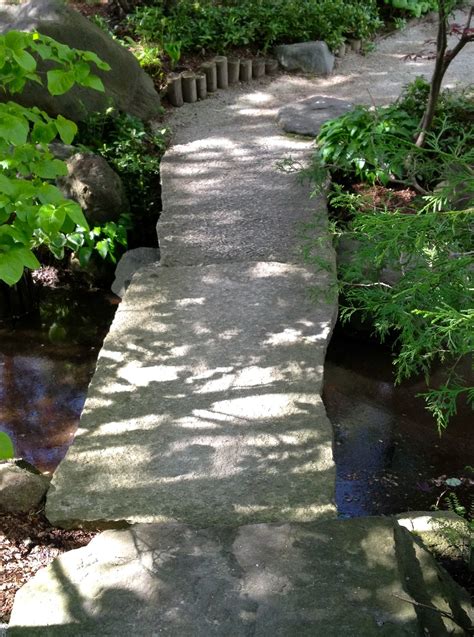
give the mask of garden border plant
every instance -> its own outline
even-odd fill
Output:
[[[452,93],[440,94],[436,87],[449,63],[466,44],[474,39],[470,25],[474,9],[470,11],[464,28],[455,28],[461,38],[450,54],[446,48],[448,9],[455,4],[439,0],[438,60],[431,84],[416,81],[395,105],[376,108],[360,107],[324,125],[318,138],[318,148],[313,165],[313,177],[316,183],[324,183],[327,169],[343,182],[360,180],[373,184],[401,184],[415,188],[420,193],[412,215],[382,206],[369,211],[363,197],[342,187],[333,188],[328,202],[345,213],[345,222],[333,224],[333,233],[336,240],[343,238],[355,248],[349,259],[338,264],[342,320],[346,321],[359,312],[371,322],[375,333],[383,340],[390,336],[394,337],[396,381],[400,382],[414,374],[424,373],[428,387],[423,395],[441,433],[455,413],[460,399],[474,406],[474,388],[467,383],[461,370],[463,364],[473,365],[474,337],[474,248],[473,244],[474,154],[474,127],[462,125],[457,121],[461,112],[474,113],[473,95],[459,97]],[[447,372],[440,386],[429,386],[431,372],[438,362],[446,364]]]
[[[144,43],[157,45],[163,51],[169,53],[170,47],[179,47],[180,52],[195,53],[203,50],[222,53],[233,47],[255,46],[264,53],[272,46],[278,43],[324,39],[332,50],[337,50],[346,38],[355,38],[365,40],[372,38],[381,25],[375,0],[322,0],[317,3],[302,2],[298,0],[245,0],[241,1],[225,0],[217,4],[207,1],[197,3],[190,0],[182,0],[167,11],[160,5],[141,5],[128,18],[128,23],[137,38]]]
[[[99,154],[109,163],[122,179],[130,205],[130,214],[119,220],[118,229],[126,228],[132,238],[139,235],[139,245],[148,245],[151,238],[149,225],[155,227],[161,206],[159,179],[159,170],[161,159],[169,141],[170,131],[166,126],[152,128],[138,118],[126,113],[121,113],[110,107],[106,112],[91,114],[84,122],[80,123],[76,143],[87,151]]]

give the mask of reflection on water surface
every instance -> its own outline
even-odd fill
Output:
[[[22,318],[9,325],[0,325],[0,430],[8,433],[13,439],[17,456],[23,457],[42,470],[52,471],[64,456],[73,438],[100,347],[110,325],[116,306],[115,297],[98,292],[73,292],[62,290],[51,290],[46,293],[41,301],[39,314]]]

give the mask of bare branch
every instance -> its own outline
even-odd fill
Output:
[[[455,624],[464,630],[467,635],[474,635],[474,628],[472,625],[467,627],[460,624],[452,614],[444,611],[434,606],[432,606],[415,601],[416,600],[406,598],[396,594],[391,594],[395,597],[403,601],[419,607],[427,609],[440,615],[445,618],[449,619]]]

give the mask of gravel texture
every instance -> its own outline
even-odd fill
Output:
[[[47,520],[42,511],[25,514],[9,514],[0,512],[0,622],[5,622],[9,620],[15,594],[39,569],[48,565],[62,553],[87,545],[95,534],[93,531],[87,532],[81,530],[67,531],[53,527]],[[0,623],[0,636],[2,628]]]

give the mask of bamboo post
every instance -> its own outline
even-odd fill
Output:
[[[226,56],[218,56],[214,58],[216,64],[217,80],[217,88],[224,89],[228,88],[228,62]]]
[[[360,53],[362,45],[362,43],[360,39],[349,39],[348,42],[350,47],[354,52],[359,53]]]
[[[240,80],[243,82],[247,82],[251,80],[252,76],[252,60],[248,59],[245,59],[240,61]]]
[[[252,62],[252,76],[254,79],[258,79],[262,78],[265,74],[265,60],[262,58],[255,58]]]
[[[277,73],[278,71],[279,65],[277,60],[272,58],[270,58],[265,60],[265,71],[267,75],[273,75]]]
[[[201,67],[201,71],[206,75],[207,89],[207,93],[214,93],[217,89],[217,71],[215,62],[205,62]]]
[[[238,58],[232,57],[228,59],[228,78],[229,84],[234,84],[239,81],[240,73],[240,59]]]
[[[181,107],[184,103],[182,91],[182,85],[181,76],[175,73],[171,73],[168,78],[168,85],[167,92],[168,98],[171,104],[176,107]]]
[[[197,73],[195,77],[196,77],[196,82],[197,96],[198,100],[204,100],[207,96],[207,81],[205,73]]]
[[[197,101],[197,94],[196,77],[194,73],[189,71],[186,71],[181,74],[182,84],[182,91],[184,102],[189,103],[193,103]]]

